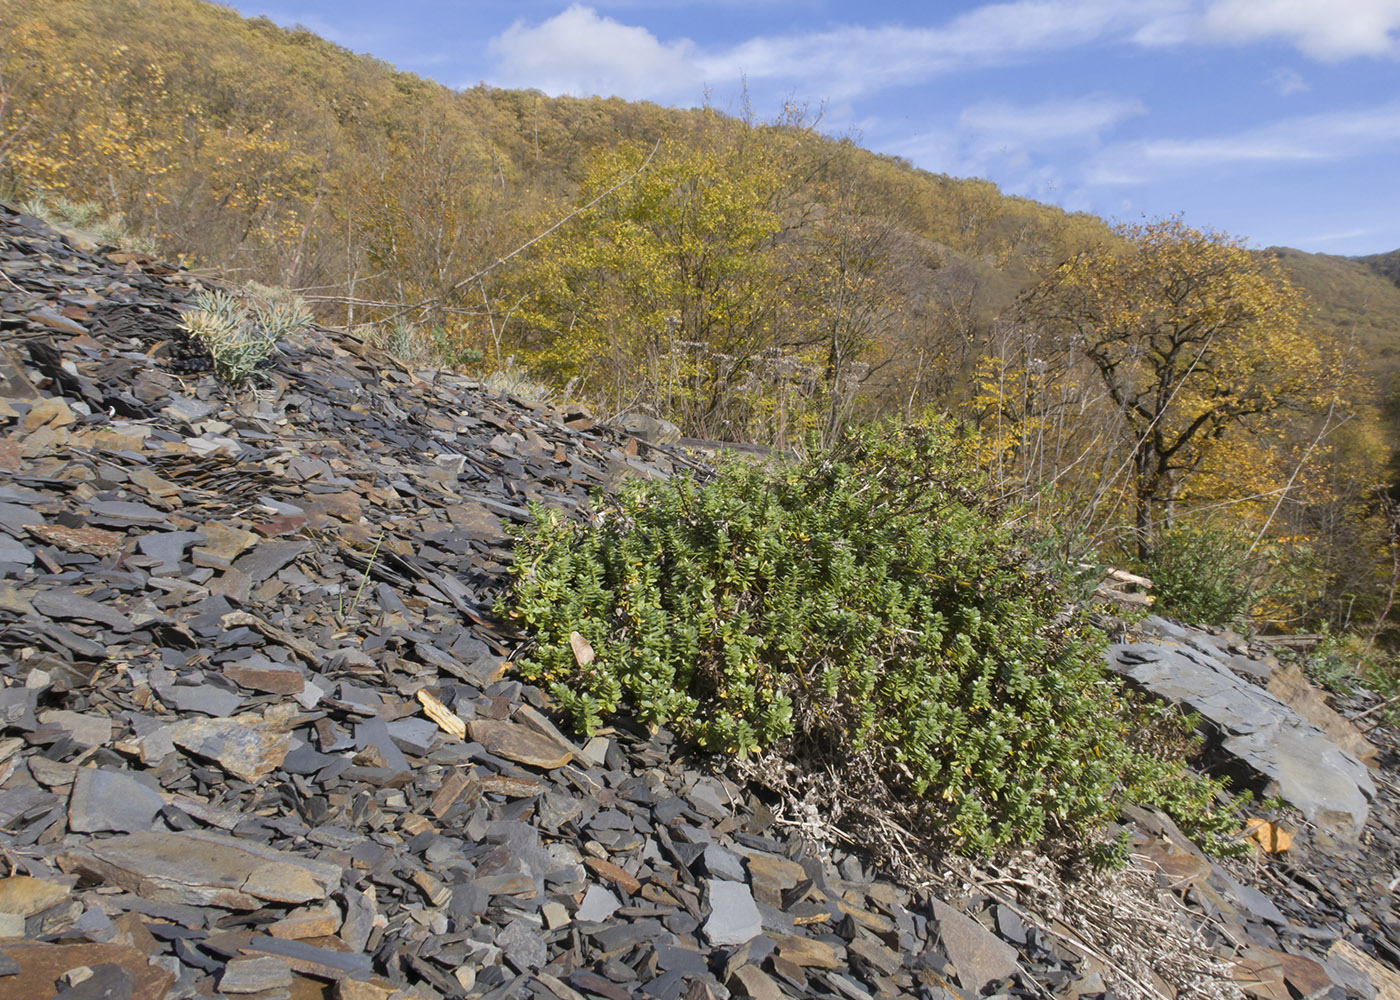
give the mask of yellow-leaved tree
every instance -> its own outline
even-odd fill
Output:
[[[782,165],[751,128],[717,128],[690,141],[664,140],[653,150],[651,144],[627,144],[601,154],[592,164],[578,198],[584,205],[646,164],[633,178],[543,241],[521,278],[530,295],[524,318],[530,329],[531,363],[559,383],[576,379],[581,392],[616,411],[651,403],[695,434],[741,438],[733,422],[745,420],[745,380],[762,354],[775,345],[776,315],[782,301],[778,239],[784,225],[780,202],[783,189]]]
[[[0,119],[0,151],[5,152],[4,167],[24,189],[96,202],[132,221],[150,215],[162,200],[155,181],[168,171],[177,132],[162,66],[135,57],[126,46],[114,45],[90,58],[69,58],[62,39],[42,22],[23,22],[0,45],[0,99],[5,104]]]
[[[1302,332],[1303,300],[1272,259],[1221,233],[1190,228],[1177,218],[1117,227],[1118,240],[1082,252],[1062,264],[1024,298],[1025,316],[1041,324],[1092,366],[1111,406],[1109,421],[1129,449],[1124,462],[1139,558],[1150,558],[1155,524],[1169,524],[1187,483],[1234,430],[1262,422],[1281,410],[1328,406],[1334,375],[1314,340]]]

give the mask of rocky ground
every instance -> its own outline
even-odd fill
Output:
[[[504,523],[526,521],[531,500],[577,510],[591,491],[629,475],[666,476],[692,460],[596,423],[585,411],[493,395],[467,377],[410,371],[366,344],[319,331],[283,348],[257,390],[221,387],[177,328],[196,279],[141,255],[107,251],[0,206],[0,858],[0,999],[116,998],[621,998],[1054,996],[1399,997],[1397,744],[1389,730],[1374,731],[1374,767],[1354,771],[1341,730],[1326,735],[1366,814],[1340,823],[1329,805],[1279,818],[1297,838],[1289,851],[1220,864],[1204,858],[1159,814],[1133,811],[1134,859],[1126,871],[1074,886],[1029,856],[992,869],[941,863],[918,885],[883,875],[867,852],[678,748],[669,734],[611,730],[580,746],[555,729],[546,697],[510,676],[514,640],[488,614],[511,559]],[[1235,676],[1273,673],[1269,657],[1186,634],[1148,636],[1119,666],[1159,662],[1198,641]]]

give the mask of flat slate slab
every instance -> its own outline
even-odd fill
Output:
[[[290,733],[267,723],[259,716],[235,716],[228,718],[196,718],[179,723],[170,728],[168,735],[173,743],[201,757],[213,760],[232,775],[248,782],[256,782],[279,767],[291,748],[292,738]]]
[[[340,867],[212,832],[188,831],[176,833],[147,833],[94,841],[59,858],[66,870],[78,871],[151,900],[199,906],[210,905],[239,910],[257,909],[266,902],[303,903],[323,899],[340,884]]]
[[[6,878],[0,878],[0,913],[16,914],[22,917],[32,916],[60,902],[69,896],[70,890],[62,883],[20,875],[14,875]]]
[[[481,743],[489,752],[513,761],[546,770],[563,767],[573,759],[572,749],[531,727],[502,720],[476,719],[467,725],[470,738]]]
[[[149,831],[155,818],[164,805],[158,790],[158,784],[148,777],[144,781],[130,772],[80,768],[76,772],[68,808],[69,829],[82,832],[113,831],[128,833]]]
[[[704,927],[706,937],[712,945],[742,945],[759,935],[763,929],[761,915],[748,886],[742,883],[711,878],[707,883],[706,891],[710,915]]]
[[[1353,841],[1362,833],[1376,787],[1366,766],[1331,741],[1326,734],[1269,692],[1244,680],[1217,659],[1195,648],[1146,644],[1114,644],[1107,653],[1109,667],[1159,697],[1198,713],[1220,732],[1222,749],[1265,779],[1276,792],[1300,810],[1309,819]]]
[[[938,937],[949,959],[957,970],[959,979],[964,989],[978,996],[988,984],[1009,978],[1015,973],[1019,955],[1014,948],[999,939],[975,920],[940,900],[934,899],[932,903],[932,914],[937,925]]]
[[[75,943],[71,944],[0,941],[0,959],[6,959],[18,967],[18,971],[0,978],[0,996],[18,998],[50,998],[56,994],[55,985],[67,971],[84,967],[115,966],[125,971],[131,980],[130,998],[163,998],[176,978],[168,969],[148,963],[148,955],[134,947],[107,943]]]

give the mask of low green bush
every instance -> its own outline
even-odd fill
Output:
[[[1393,651],[1353,632],[1335,632],[1324,624],[1321,629],[1318,641],[1312,648],[1293,656],[1313,683],[1334,694],[1353,695],[1359,688],[1367,690],[1384,701],[1400,697],[1400,672],[1397,667]],[[1400,725],[1400,704],[1393,704],[1377,712],[1380,721],[1393,726]]]
[[[1179,526],[1162,533],[1154,542],[1154,550],[1142,569],[1153,582],[1157,612],[1193,624],[1241,628],[1248,625],[1256,597],[1254,563],[1250,551],[1250,538],[1225,526]]]
[[[1036,568],[1022,542],[982,498],[966,449],[942,428],[885,428],[854,438],[823,457],[771,469],[735,462],[707,481],[681,475],[664,482],[631,482],[585,526],[544,508],[517,547],[513,594],[499,606],[536,640],[520,668],[526,678],[544,684],[579,729],[589,733],[614,712],[627,712],[647,726],[669,725],[709,750],[741,754],[778,743],[800,759],[864,763],[895,793],[918,802],[927,829],[965,853],[985,853],[1059,834],[1084,842],[1129,798],[1170,805],[1182,822],[1212,837],[1230,827],[1234,817],[1216,805],[1217,784],[1182,776],[1177,762],[1134,747],[1131,699],[1104,671],[1103,638],[1082,612],[1065,606],[1057,578]],[[596,656],[582,665],[570,646],[574,630],[590,641]]]

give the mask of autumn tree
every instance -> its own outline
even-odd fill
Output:
[[[23,188],[97,202],[110,211],[138,220],[160,202],[155,181],[167,172],[173,133],[164,71],[159,64],[134,58],[126,46],[116,45],[87,59],[65,59],[61,39],[44,24],[24,21],[0,47],[0,72],[8,81],[4,97],[8,122],[0,123],[0,142],[7,154],[5,166]]]
[[[1189,228],[1178,218],[1117,227],[1117,239],[1071,257],[1023,299],[1023,316],[1041,323],[1092,365],[1113,405],[1114,418],[1130,449],[1125,465],[1130,477],[1135,532],[1140,558],[1149,557],[1158,513],[1169,523],[1185,483],[1232,430],[1260,421],[1277,411],[1314,402],[1325,374],[1319,348],[1301,332],[1302,298],[1270,258],[1246,249],[1242,242],[1219,233]]]
[[[351,221],[356,230],[355,241],[364,248],[371,266],[383,278],[370,284],[378,294],[402,306],[423,304],[412,317],[432,325],[444,325],[478,290],[456,284],[487,260],[495,247],[493,229],[505,213],[492,203],[501,196],[507,179],[494,158],[491,145],[478,134],[446,95],[429,95],[402,129],[364,157],[356,180]]]
[[[585,205],[623,178],[635,176],[541,244],[521,283],[532,290],[528,313],[536,346],[534,361],[557,380],[577,380],[581,390],[615,410],[650,402],[698,434],[732,434],[736,398],[759,356],[774,343],[776,309],[781,300],[776,240],[785,223],[780,210],[781,166],[745,127],[716,129],[689,142],[668,138],[655,147],[631,143],[598,156],[577,198]]]

